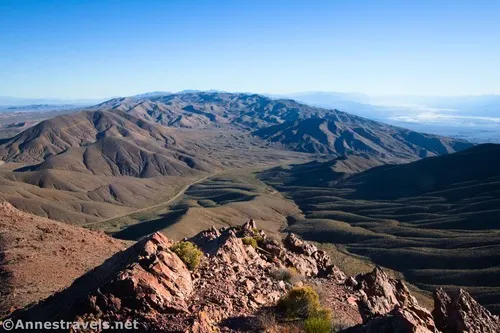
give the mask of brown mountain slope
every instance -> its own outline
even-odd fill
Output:
[[[155,96],[116,98],[93,107],[97,110],[119,110],[143,119],[155,122],[165,126],[174,127],[199,128],[210,128],[230,125],[230,126],[247,129],[256,129],[280,123],[284,121],[313,116],[321,117],[329,114],[329,110],[312,107],[289,100],[275,100],[256,94],[246,94],[215,92],[193,92]]]
[[[8,203],[0,202],[0,318],[12,311],[48,297],[53,293],[70,285],[76,278],[102,263],[106,259],[126,247],[128,243],[107,237],[102,233],[95,232],[27,214],[16,209]]]
[[[417,133],[413,131],[376,122],[336,111],[335,114],[329,115],[328,119],[312,118],[291,121],[254,131],[255,136],[282,144],[291,149],[297,151],[321,154],[331,154],[342,155],[355,153],[360,154],[383,161],[400,162],[431,156],[447,154],[468,148],[473,145],[465,141],[441,137],[434,135]]]
[[[179,189],[197,178],[164,176],[151,178],[141,178],[121,176],[99,176],[77,172],[58,170],[48,170],[21,172],[3,171],[0,167],[0,199],[8,201],[21,210],[45,217],[77,225],[96,222],[102,219],[106,219],[161,202],[175,195]]]
[[[500,162],[500,145],[494,144],[484,144],[454,154],[424,159],[408,164],[383,166],[355,175],[342,184],[338,188],[356,189],[350,197],[362,197],[368,199],[393,199],[414,197],[424,195],[428,196],[437,195],[443,196],[449,200],[470,199],[478,194],[479,187],[491,184],[486,191],[492,196],[496,196],[496,182],[500,175],[500,170],[497,166]]]
[[[30,171],[49,169],[69,170],[99,175],[124,175],[136,177],[151,177],[163,175],[189,175],[218,169],[218,162],[204,155],[205,151],[200,145],[189,143],[181,139],[170,130],[119,111],[101,111],[91,112],[87,111],[68,115],[59,116],[41,123],[24,131],[13,138],[0,141],[0,156],[4,162],[40,163],[24,169]]]
[[[451,139],[433,135],[423,134],[373,121],[336,110],[329,110],[305,105],[292,100],[277,100],[255,94],[238,94],[218,92],[194,92],[174,94],[132,97],[114,99],[97,105],[94,110],[119,110],[143,119],[171,127],[205,128],[224,127],[233,127],[253,131],[255,136],[283,145],[289,149],[301,152],[340,155],[357,153],[386,162],[402,162],[430,156],[446,154],[472,147],[467,141]]]
[[[114,217],[168,200],[187,184],[205,176],[227,169],[249,166],[276,164],[280,161],[298,158],[304,160],[304,154],[270,148],[265,141],[250,137],[242,131],[228,130],[201,130],[167,128],[134,117],[118,110],[110,111],[88,111],[58,117],[42,122],[10,139],[0,140],[0,199],[9,201],[18,208],[41,216],[80,225]]]

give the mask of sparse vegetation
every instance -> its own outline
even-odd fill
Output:
[[[256,241],[258,245],[262,247],[263,246],[265,242],[265,238],[261,237],[263,236],[258,235],[254,235],[253,237]]]
[[[318,293],[310,286],[305,286],[303,287],[297,287],[289,291],[287,295],[282,298],[278,303],[278,307],[282,310],[285,316],[289,320],[293,320],[300,319],[304,320],[303,325],[306,333],[324,333],[331,332],[332,328],[332,317],[330,311],[321,307]]]
[[[180,259],[185,263],[189,270],[193,270],[199,265],[203,252],[194,244],[190,242],[185,241],[181,241],[174,245],[170,248],[173,252],[177,254]]]
[[[277,331],[277,322],[275,314],[271,311],[264,311],[260,313],[259,313],[257,317],[258,320],[256,329],[260,331],[271,332]]]
[[[321,310],[321,306],[319,301],[319,297],[316,291],[310,286],[305,286],[303,287],[296,287],[291,290],[278,302],[278,306],[283,312],[288,319],[304,319],[313,316]]]
[[[294,267],[290,267],[286,268],[279,268],[275,269],[270,273],[273,278],[278,281],[283,281],[288,283],[292,283],[299,281],[302,277]]]
[[[332,330],[332,326],[330,318],[326,318],[318,316],[314,316],[309,318],[304,321],[304,329],[306,333],[330,333]]]
[[[242,239],[243,244],[248,246],[249,245],[253,247],[253,248],[257,248],[258,245],[256,240],[252,237],[246,237]]]

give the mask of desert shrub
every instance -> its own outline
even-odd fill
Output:
[[[282,280],[282,281],[293,284],[294,283],[299,281],[303,278],[294,267],[289,267],[287,268],[279,268],[275,269],[270,272],[271,277],[278,281]]]
[[[297,323],[287,323],[283,324],[274,332],[279,333],[302,333],[303,331],[301,325]]]
[[[277,331],[277,321],[274,313],[270,311],[264,311],[259,313],[257,317],[257,322],[258,320],[256,331],[269,332]]]
[[[257,234],[258,235],[254,235],[253,238],[261,248],[262,247],[265,245],[265,238],[264,238],[261,236]]]
[[[278,307],[284,312],[284,314],[288,319],[307,318],[311,317],[318,313],[321,309],[318,293],[310,286],[304,286],[302,287],[296,287],[289,291],[284,297],[280,299],[278,303]]]
[[[254,238],[250,237],[246,237],[242,239],[243,244],[246,245],[250,245],[254,248],[257,248],[257,242]]]
[[[177,255],[186,265],[190,271],[194,269],[199,265],[201,258],[203,254],[201,250],[194,244],[190,242],[185,241],[181,241],[172,246],[170,250],[177,254]]]
[[[331,321],[329,318],[325,318],[318,316],[314,316],[309,318],[304,321],[304,331],[307,333],[330,333],[332,330],[332,326]]]
[[[272,278],[278,281],[281,281],[290,282],[292,278],[292,273],[286,268],[278,268],[271,271],[270,274]]]

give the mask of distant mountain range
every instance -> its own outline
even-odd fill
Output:
[[[275,99],[255,94],[237,94],[218,92],[190,92],[178,94],[138,96],[108,100],[92,108],[96,110],[119,110],[131,115],[169,127],[196,128],[201,129],[205,128],[230,127],[251,131],[257,136],[296,151],[323,154],[343,155],[351,153],[362,153],[377,159],[387,161],[413,160],[419,158],[454,152],[470,147],[471,144],[463,140],[456,140],[425,134],[387,125],[333,109],[328,109],[309,106],[289,99]]]
[[[500,95],[456,96],[441,97],[435,96],[371,96],[353,93],[319,92],[305,92],[278,96],[282,98],[292,98],[300,102],[319,107],[334,108],[374,120],[411,129],[415,131],[430,133],[458,138],[463,138],[476,143],[500,143]]]

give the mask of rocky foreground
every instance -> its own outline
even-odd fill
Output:
[[[275,304],[293,288],[309,285],[319,292],[323,307],[331,312],[335,330],[348,333],[375,332],[453,333],[472,332],[500,332],[500,321],[463,290],[449,295],[442,290],[435,291],[435,308],[433,312],[421,307],[402,281],[391,279],[378,267],[368,274],[349,277],[334,266],[326,253],[290,234],[281,241],[270,239],[251,221],[240,227],[206,230],[188,240],[198,246],[203,252],[201,263],[191,272],[184,262],[171,250],[173,243],[161,234],[157,233],[145,238],[126,250],[118,253],[74,282],[71,286],[39,303],[14,312],[10,317],[35,321],[39,320],[48,321],[64,320],[93,321],[99,319],[109,321],[138,320],[141,331],[184,332],[200,333],[219,332],[302,332],[301,321],[292,321],[283,317]],[[248,239],[257,240],[253,244]]]

